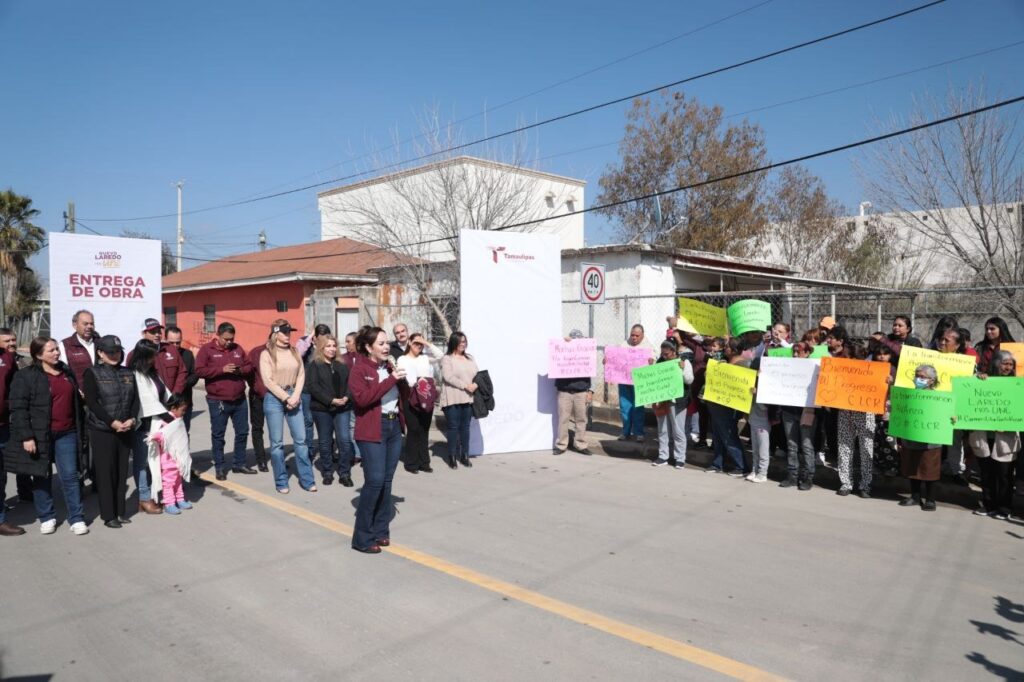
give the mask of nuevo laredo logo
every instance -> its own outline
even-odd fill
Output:
[[[494,247],[489,245],[488,249],[491,253],[493,262],[498,264],[499,260],[499,255],[503,260],[520,261],[530,261],[535,260],[534,255],[510,253],[505,246]]]
[[[117,251],[100,251],[95,254],[94,258],[94,262],[101,267],[106,268],[120,268],[122,257]]]

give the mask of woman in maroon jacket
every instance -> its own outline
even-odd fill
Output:
[[[390,544],[389,524],[393,513],[391,494],[393,477],[400,459],[404,426],[403,406],[406,392],[405,370],[394,369],[390,358],[387,334],[377,326],[361,331],[357,339],[358,356],[351,370],[348,387],[354,401],[356,417],[355,435],[363,460],[364,481],[358,502],[352,546],[357,551],[374,554]]]

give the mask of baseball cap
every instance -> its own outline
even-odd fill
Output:
[[[147,318],[144,322],[144,331],[152,331],[156,329],[164,329],[163,325],[157,319],[153,318]]]
[[[836,326],[836,321],[833,317],[829,316],[824,316],[819,323],[819,327],[825,328],[830,330]]]
[[[290,334],[295,330],[287,323],[279,325],[272,325],[272,333],[276,333],[281,332],[281,333]]]
[[[121,340],[116,335],[105,335],[96,341],[96,348],[108,354],[124,352],[121,344]]]

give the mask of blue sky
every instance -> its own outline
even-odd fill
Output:
[[[175,3],[6,0],[0,3],[0,63],[4,64],[5,98],[0,117],[6,140],[0,162],[0,185],[33,197],[43,228],[60,230],[66,201],[74,199],[79,219],[106,235],[128,228],[173,241],[175,218],[124,222],[99,220],[174,213],[176,197],[172,181],[185,179],[185,209],[204,207],[367,170],[366,152],[418,132],[417,118],[434,105],[448,120],[493,110],[460,124],[466,140],[543,119],[750,57],[921,4],[908,1],[723,0],[680,3],[512,2],[364,3],[183,0]],[[925,66],[1024,40],[1024,2],[1013,0],[948,0],[945,4],[863,32],[690,84],[684,91],[733,114]],[[876,120],[908,114],[916,97],[984,80],[993,97],[1024,94],[1024,44],[1001,51],[851,91],[751,113],[746,117],[764,127],[771,159],[779,160],[865,137],[878,130]],[[206,258],[253,250],[261,226],[274,246],[314,240],[320,235],[314,190],[273,200],[186,216],[187,255]],[[586,179],[588,205],[597,195],[600,172],[616,158],[626,103],[543,127],[530,134],[543,170]],[[811,162],[835,198],[852,208],[864,197],[853,165],[856,151]],[[504,103],[753,6],[738,17],[504,107]],[[613,226],[592,214],[587,217],[587,243],[609,242]],[[45,253],[34,263],[45,272]]]

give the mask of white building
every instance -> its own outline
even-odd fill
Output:
[[[380,245],[382,232],[387,231],[389,240],[396,244],[428,243],[402,250],[407,254],[434,261],[450,260],[454,255],[447,241],[429,241],[458,233],[456,228],[493,229],[510,223],[539,222],[512,229],[559,235],[562,249],[578,249],[584,246],[584,214],[568,215],[585,206],[584,181],[502,163],[466,156],[460,156],[322,192],[318,196],[322,240],[345,237]]]

